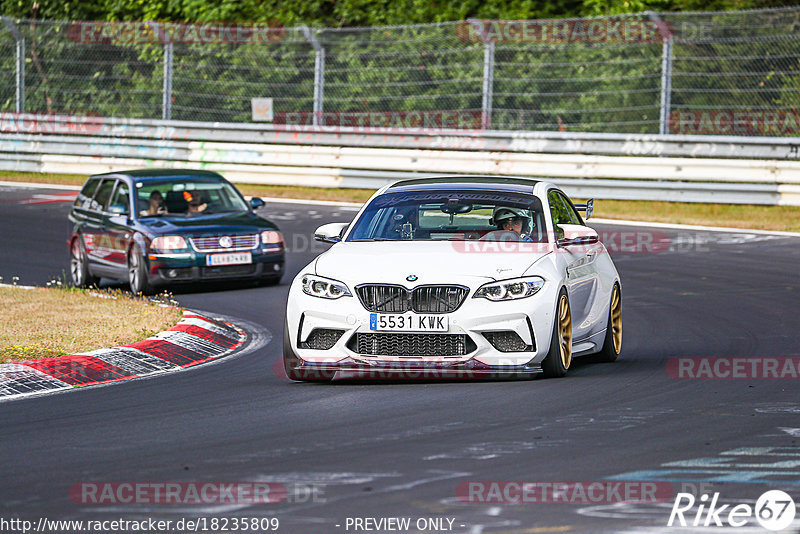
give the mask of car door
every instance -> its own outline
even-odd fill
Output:
[[[123,279],[127,278],[127,253],[132,234],[130,229],[131,219],[131,203],[130,188],[124,180],[117,180],[116,184],[107,208],[103,216],[103,232],[108,242],[109,253],[106,258],[110,267],[116,269],[118,278]]]
[[[83,232],[88,219],[93,216],[93,209],[92,205],[95,194],[102,180],[99,178],[89,178],[86,182],[77,196],[73,204],[68,217],[69,222],[71,225],[70,232],[79,235]]]
[[[600,247],[581,245],[559,247],[558,252],[565,255],[567,287],[569,295],[573,327],[573,339],[580,340],[593,334],[592,309],[598,287],[598,275],[595,262]],[[556,238],[564,237],[559,233],[558,224],[573,224],[584,225],[571,203],[563,193],[555,189],[551,189],[548,193],[548,197]]]
[[[81,214],[83,219],[80,229],[89,262],[92,266],[92,271],[101,276],[107,275],[105,258],[107,254],[106,238],[104,234],[104,212],[114,187],[116,180],[112,178],[104,178],[100,183],[90,200],[83,203]]]

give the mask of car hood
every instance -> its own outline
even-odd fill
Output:
[[[407,277],[415,276],[414,284],[466,283],[471,279],[479,283],[522,276],[534,263],[549,253],[544,247],[539,251],[509,252],[477,251],[465,249],[462,242],[341,242],[317,258],[314,274],[359,283],[379,282],[384,283],[407,284]]]
[[[234,213],[221,213],[204,215],[182,216],[164,216],[140,219],[140,223],[156,234],[165,234],[169,233],[182,234],[200,234],[209,233],[213,234],[228,233],[232,234],[245,233],[253,233],[266,229],[276,229],[275,225],[264,219],[254,214],[246,212],[238,212]]]

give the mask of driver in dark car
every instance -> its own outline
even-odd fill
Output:
[[[188,202],[188,213],[200,213],[205,211],[207,207],[207,203],[202,193],[197,192],[193,194],[187,192],[183,194]]]

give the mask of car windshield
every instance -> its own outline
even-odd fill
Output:
[[[386,193],[374,199],[354,224],[347,241],[407,240],[412,241],[496,239],[507,240],[511,238],[528,241],[547,242],[547,236],[541,204],[537,197],[520,193],[466,190],[441,190]]]
[[[136,183],[137,210],[140,217],[154,217],[168,215],[179,215],[188,217],[226,212],[238,212],[247,211],[248,207],[236,190],[230,183],[213,180],[194,179],[190,178],[185,178],[160,181],[149,181]]]

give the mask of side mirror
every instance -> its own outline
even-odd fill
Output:
[[[330,223],[322,226],[317,229],[314,234],[314,239],[322,242],[334,244],[340,242],[345,231],[348,226],[348,223]]]
[[[261,198],[257,197],[252,197],[250,201],[250,205],[252,209],[257,209],[264,206],[266,204],[265,203]]]
[[[111,205],[108,209],[108,213],[116,215],[123,215],[128,213],[128,211],[127,207],[123,204],[113,204],[115,205]]]
[[[582,225],[562,224],[558,226],[564,232],[564,237],[557,239],[557,246],[561,248],[576,245],[589,245],[599,242],[599,237],[597,233],[594,229]]]

